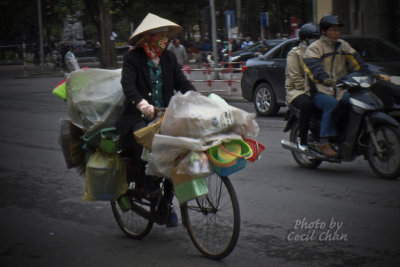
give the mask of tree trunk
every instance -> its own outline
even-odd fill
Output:
[[[99,12],[101,36],[101,64],[102,68],[117,68],[116,55],[114,47],[114,42],[110,39],[112,31],[113,24],[112,23],[112,19],[109,8],[107,4],[108,0],[100,0],[99,3]]]

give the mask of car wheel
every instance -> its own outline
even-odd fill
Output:
[[[277,105],[274,91],[265,83],[260,83],[256,88],[253,95],[253,102],[256,112],[261,116],[273,116],[277,114],[279,110],[280,107]]]

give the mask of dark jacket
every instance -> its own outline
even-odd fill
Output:
[[[137,48],[129,51],[124,56],[121,80],[122,87],[126,98],[118,118],[116,127],[121,135],[123,136],[127,135],[134,125],[143,120],[140,111],[135,107],[144,97],[150,104],[154,104],[151,96],[152,90],[149,65],[147,64],[148,58],[143,49],[141,48]],[[184,93],[190,90],[195,90],[194,87],[181,70],[181,66],[178,64],[175,55],[166,49],[160,56],[160,64],[162,68],[163,86],[163,96],[165,105],[167,105],[174,94],[174,90]]]
[[[311,44],[306,50],[304,56],[304,67],[307,74],[310,79],[307,79],[306,87],[309,87],[305,90],[313,91],[317,90],[318,92],[333,96],[334,96],[335,90],[330,90],[330,87],[324,85],[323,83],[326,79],[331,78],[335,80],[339,80],[349,73],[356,71],[368,71],[368,65],[362,61],[358,53],[345,41],[340,39],[336,41],[322,35],[320,39]],[[336,90],[337,94],[340,90]]]

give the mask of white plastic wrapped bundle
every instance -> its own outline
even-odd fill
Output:
[[[232,133],[247,137],[254,138],[258,135],[259,127],[255,119],[256,115],[245,111],[230,105],[225,101],[215,95],[211,97],[206,97],[195,91],[189,91],[183,95],[179,92],[172,98],[169,104],[167,112],[161,125],[161,135],[180,136],[198,139],[222,133]]]
[[[117,116],[125,98],[120,82],[121,76],[121,69],[114,70],[98,69],[95,68],[91,69],[81,69],[71,73],[66,82],[67,94],[68,114],[72,122],[86,133],[92,133],[104,128],[115,126]]]

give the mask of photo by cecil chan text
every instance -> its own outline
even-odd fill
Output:
[[[348,241],[348,234],[343,232],[343,222],[335,220],[334,218],[329,219],[331,220],[325,221],[320,219],[312,220],[307,220],[307,217],[302,219],[296,219],[294,222],[294,226],[292,230],[288,234],[286,239],[289,241],[301,242],[308,241],[336,242]]]

